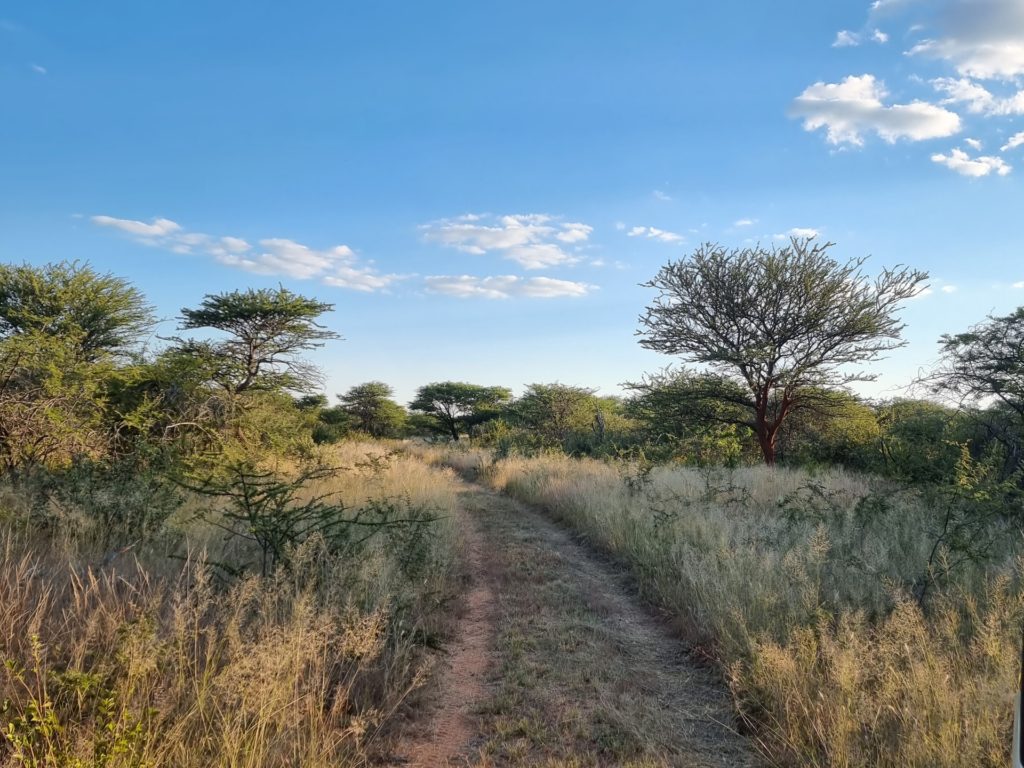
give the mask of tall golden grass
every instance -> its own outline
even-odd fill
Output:
[[[925,612],[908,595],[908,587],[926,573],[934,539],[935,512],[889,483],[836,470],[810,475],[803,471],[757,467],[730,471],[661,467],[647,472],[637,467],[561,456],[492,460],[485,451],[434,452],[424,456],[477,475],[494,488],[550,511],[595,546],[629,564],[644,595],[668,612],[688,644],[718,660],[732,688],[738,710],[773,763],[802,766],[1002,766],[1009,760],[1013,695],[1017,682],[1024,600],[1020,541],[1006,540],[997,562],[966,567],[931,596]],[[858,503],[873,490],[893,503],[868,525],[858,518]],[[829,509],[827,514],[798,514],[801,504]]]
[[[352,506],[373,498],[401,496],[437,511],[443,519],[433,524],[429,568],[412,580],[404,576],[390,547],[376,541],[353,558],[328,551],[321,540],[308,540],[295,554],[292,568],[265,578],[252,576],[226,583],[217,579],[197,548],[218,545],[214,531],[180,519],[178,532],[189,555],[184,562],[169,559],[152,546],[106,563],[78,542],[59,535],[45,538],[17,526],[17,500],[7,493],[4,504],[7,520],[0,525],[0,729],[0,765],[72,767],[329,766],[363,766],[386,744],[393,715],[430,671],[422,643],[446,630],[445,604],[453,595],[459,552],[452,477],[413,459],[387,455],[384,446],[350,444],[338,448],[331,460],[350,469],[324,481],[312,493],[335,492]]]

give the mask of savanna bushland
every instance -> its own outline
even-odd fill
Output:
[[[386,382],[369,380],[329,399],[307,353],[339,339],[321,322],[333,306],[282,288],[218,293],[181,310],[175,337],[155,337],[153,309],[129,282],[78,263],[0,266],[0,656],[0,764],[35,766],[363,765],[389,754],[402,720],[417,717],[437,654],[455,639],[466,551],[459,523],[458,474],[540,509],[629,571],[639,599],[668,621],[680,648],[714,672],[732,697],[734,724],[770,764],[832,766],[1003,765],[1008,757],[1024,607],[1021,554],[1024,427],[1024,309],[938,338],[939,363],[899,399],[872,402],[857,394],[874,361],[902,345],[901,305],[925,288],[928,275],[906,266],[869,271],[864,261],[837,262],[828,243],[795,239],[787,247],[730,249],[710,244],[665,265],[647,285],[653,296],[638,320],[638,343],[666,355],[666,367],[625,384],[622,398],[576,384],[495,382],[432,381],[404,407]],[[608,751],[567,764],[616,761]]]

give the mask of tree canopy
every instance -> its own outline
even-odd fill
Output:
[[[93,360],[105,353],[123,353],[136,344],[153,323],[152,310],[139,290],[121,278],[96,272],[91,266],[64,261],[41,266],[0,264],[0,338],[37,333],[60,339],[74,345],[82,359]]]
[[[457,441],[462,433],[466,432],[469,427],[483,422],[498,415],[500,408],[509,403],[512,396],[511,390],[504,387],[476,385],[464,382],[447,381],[427,384],[419,388],[415,398],[409,405],[410,409],[434,416],[445,431],[452,439]]]
[[[517,399],[512,409],[512,414],[515,421],[533,432],[544,442],[552,445],[564,442],[571,431],[591,427],[601,412],[593,389],[556,383],[550,384],[530,384],[521,397]]]
[[[353,428],[375,437],[397,437],[406,421],[408,415],[399,404],[393,401],[393,389],[382,381],[372,381],[351,387],[346,393],[338,395],[342,410],[351,417]]]
[[[935,388],[941,392],[950,393],[973,403],[996,399],[1024,419],[1024,306],[1009,315],[1001,317],[990,316],[987,321],[974,326],[964,333],[941,336],[942,363],[935,377]]]
[[[339,334],[327,329],[316,321],[321,315],[333,309],[333,305],[299,295],[280,287],[276,289],[253,289],[208,295],[197,309],[182,308],[181,330],[209,328],[224,332],[227,338],[208,341],[178,340],[184,351],[213,362],[213,380],[230,393],[237,394],[250,389],[283,389],[303,392],[310,389],[319,381],[319,372],[298,354],[322,346],[325,341],[340,338]]]
[[[884,269],[872,280],[863,272],[864,258],[838,262],[828,253],[833,244],[793,238],[786,247],[728,249],[712,243],[701,246],[690,257],[666,264],[646,286],[657,290],[659,295],[640,318],[641,346],[663,353],[680,356],[687,362],[701,364],[739,386],[697,398],[718,400],[743,409],[743,424],[755,433],[766,464],[774,464],[778,432],[787,416],[797,409],[828,407],[815,393],[874,377],[848,366],[869,362],[902,345],[902,327],[895,314],[900,304],[920,292],[928,274],[903,267]]]

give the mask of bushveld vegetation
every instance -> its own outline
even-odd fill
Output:
[[[578,459],[556,454],[497,458],[487,449],[430,448],[431,458],[476,475],[494,488],[541,507],[576,530],[585,540],[628,564],[643,595],[663,610],[693,650],[720,665],[732,688],[738,709],[768,756],[783,764],[832,766],[1003,765],[1008,758],[1013,693],[1019,671],[1020,629],[1024,608],[1019,522],[1004,513],[967,473],[952,487],[920,488],[837,469],[699,468]]]
[[[627,385],[628,397],[602,397],[594,389],[555,382],[528,384],[518,398],[506,386],[450,381],[425,383],[405,408],[385,382],[367,381],[329,400],[304,353],[338,337],[319,322],[332,306],[282,289],[217,293],[181,313],[178,337],[153,338],[152,310],[132,285],[84,265],[0,266],[0,735],[0,764],[47,766],[359,765],[373,758],[393,734],[389,724],[429,673],[428,648],[444,641],[460,584],[460,544],[452,467],[545,510],[630,567],[644,596],[666,613],[688,645],[721,670],[748,731],[773,763],[822,766],[1001,765],[1006,759],[1024,605],[1021,556],[1024,423],[1024,314],[1020,311],[939,340],[942,362],[911,399],[866,402],[846,387],[866,378],[859,366],[900,345],[899,303],[921,289],[926,275],[901,267],[867,279],[860,261],[836,263],[825,245],[796,240],[784,249],[730,251],[711,245],[666,266],[650,284],[659,294],[640,320],[642,343],[698,367],[668,367]]]
[[[456,596],[460,571],[452,479],[382,445],[357,441],[317,447],[315,404],[298,394],[316,385],[316,372],[297,355],[334,336],[316,323],[329,306],[282,290],[209,295],[198,310],[183,310],[182,330],[215,329],[213,338],[172,338],[154,355],[139,345],[150,321],[149,309],[131,285],[83,266],[64,263],[38,269],[29,266],[0,268],[0,446],[5,470],[0,502],[0,764],[35,766],[329,766],[363,764],[388,737],[392,717],[430,670],[424,648],[438,643],[447,630],[445,606]]]

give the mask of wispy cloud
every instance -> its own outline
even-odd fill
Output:
[[[734,224],[735,227],[748,227],[753,225],[757,223],[757,219],[746,218],[742,218],[735,221]]]
[[[977,156],[972,158],[963,149],[953,148],[948,155],[943,153],[936,153],[931,156],[931,160],[948,168],[962,175],[972,177],[983,177],[994,173],[1000,176],[1008,175],[1012,171],[1012,167],[1001,158],[994,156]]]
[[[888,95],[883,83],[870,74],[850,76],[839,83],[818,82],[808,87],[791,105],[790,115],[803,118],[803,128],[809,132],[825,128],[828,142],[835,145],[846,144],[863,146],[864,134],[874,132],[886,142],[893,143],[900,139],[916,141],[953,135],[961,129],[961,119],[956,113],[930,103],[918,100],[905,104],[885,104],[884,100]]]
[[[36,73],[42,75],[46,75],[48,72],[47,68],[34,63],[30,65],[32,70]]]
[[[464,298],[505,299],[518,297],[523,298],[546,298],[583,297],[597,288],[585,283],[542,277],[527,278],[511,275],[481,277],[466,275],[459,276],[427,276],[424,281],[428,292]]]
[[[1024,130],[1015,134],[1001,147],[1001,151],[1005,152],[1009,150],[1014,149],[1024,144]]]
[[[883,44],[889,41],[889,35],[878,28],[859,32],[844,29],[838,32],[831,46],[836,48],[851,47],[856,47],[867,41]]]
[[[580,257],[574,249],[588,240],[593,227],[579,222],[567,222],[550,214],[523,214],[496,216],[489,214],[468,214],[455,218],[442,219],[420,226],[425,239],[469,254],[480,255],[494,254],[517,263],[527,270],[578,263]]]
[[[670,195],[660,190],[654,190],[652,194],[654,198],[660,201],[665,202],[670,202],[674,199]]]
[[[930,82],[937,91],[947,94],[947,98],[942,101],[943,104],[962,104],[968,113],[989,116],[1011,116],[1024,114],[1024,90],[1017,90],[1006,95],[998,96],[981,84],[966,78],[943,77],[934,79]]]
[[[670,243],[683,241],[684,237],[680,234],[650,226],[635,226],[628,229],[627,236],[632,237],[641,237],[649,239],[655,239],[664,242]]]
[[[787,240],[792,238],[805,239],[814,238],[820,236],[820,230],[808,227],[794,227],[783,233],[775,234],[773,239],[780,240]]]
[[[116,218],[104,215],[96,215],[91,217],[91,221],[99,226],[110,227],[132,235],[150,238],[166,237],[181,230],[180,225],[173,221],[165,218],[153,218],[150,223],[136,220]]]
[[[348,245],[341,245],[319,250],[285,238],[264,238],[254,245],[242,238],[231,236],[215,236],[203,233],[186,231],[177,222],[164,218],[154,218],[149,222],[99,215],[90,217],[93,224],[120,231],[139,243],[180,254],[199,254],[211,256],[219,263],[258,274],[287,276],[296,279],[318,279],[322,284],[366,292],[387,289],[400,276],[380,274],[373,267],[359,264],[356,255]]]

